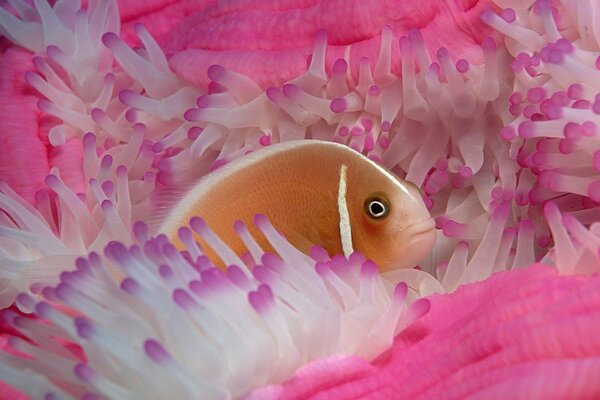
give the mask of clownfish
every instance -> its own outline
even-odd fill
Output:
[[[171,211],[159,229],[179,248],[183,248],[177,234],[180,227],[187,225],[192,217],[199,216],[238,256],[248,251],[234,229],[234,223],[238,220],[243,221],[258,244],[266,251],[273,251],[265,236],[252,223],[255,214],[264,214],[278,231],[295,247],[306,254],[313,245],[322,246],[330,256],[337,254],[349,255],[356,250],[377,264],[382,271],[415,266],[429,253],[435,242],[436,236],[435,224],[426,207],[419,190],[414,184],[398,178],[362,154],[342,144],[313,140],[302,140],[275,144],[258,150],[228,164],[199,180]],[[197,240],[205,253],[215,265],[223,266],[223,262],[198,235]]]

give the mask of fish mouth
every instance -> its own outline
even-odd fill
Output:
[[[436,225],[434,219],[430,217],[421,221],[412,224],[407,227],[402,231],[410,237],[427,233],[435,229]]]
[[[389,265],[382,267],[384,271],[401,268],[412,268],[423,260],[429,254],[435,243],[437,238],[437,234],[435,222],[433,218],[430,217],[412,224],[403,229],[398,238],[400,241],[398,244],[400,249],[402,249],[402,254],[398,255],[394,261]]]
[[[407,239],[407,245],[418,259],[415,263],[421,262],[431,250],[437,240],[437,231],[435,222],[433,218],[430,218],[411,225],[404,231]]]

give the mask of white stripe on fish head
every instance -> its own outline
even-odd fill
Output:
[[[351,229],[350,218],[346,198],[347,189],[346,176],[347,166],[343,164],[340,169],[340,177],[338,191],[338,196],[337,203],[338,201],[339,226],[342,249],[345,256],[348,257],[353,251],[352,234]]]

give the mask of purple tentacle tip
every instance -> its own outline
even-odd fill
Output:
[[[112,48],[120,41],[119,36],[112,32],[106,32],[102,37],[102,43],[107,47]]]
[[[367,260],[362,264],[361,269],[361,276],[365,278],[370,278],[376,276],[378,272],[378,268],[376,264],[371,260]]]
[[[268,311],[273,303],[273,296],[270,287],[262,283],[256,291],[251,291],[248,295],[248,299],[253,308],[258,312],[262,314]]]
[[[187,310],[197,305],[196,301],[184,290],[179,288],[173,291],[172,297],[174,302],[183,309]]]
[[[401,301],[405,300],[408,292],[408,286],[405,282],[400,282],[395,286],[394,291],[394,297],[399,300]]]
[[[75,326],[77,330],[78,335],[85,339],[89,339],[94,335],[95,329],[91,321],[85,318],[81,317],[77,317],[74,321]]]
[[[209,228],[205,221],[201,218],[196,216],[197,217],[192,217],[190,220],[190,225],[193,230],[202,235],[202,234],[206,233]]]
[[[136,294],[140,289],[140,285],[132,278],[127,277],[123,280],[120,285],[120,288],[124,291],[130,294]]]
[[[207,74],[210,79],[217,82],[223,78],[227,73],[227,69],[221,65],[217,64],[214,64],[209,67],[207,71]]]
[[[153,339],[149,339],[144,342],[144,350],[147,356],[152,360],[156,362],[161,363],[168,361],[172,358],[170,356],[167,352],[159,342]]]
[[[330,106],[331,111],[335,113],[339,113],[344,112],[347,108],[347,100],[343,98],[336,98],[331,101]]]
[[[94,380],[95,376],[94,372],[88,365],[80,363],[81,364],[77,364],[74,368],[74,371],[77,377],[82,380],[86,382],[90,382]]]

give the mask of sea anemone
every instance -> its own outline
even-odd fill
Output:
[[[359,357],[331,358],[311,363],[298,371],[293,378],[283,384],[274,384],[252,391],[246,399],[297,399],[312,398],[359,399],[369,398],[466,399],[598,398],[600,385],[594,378],[598,372],[599,352],[595,332],[598,326],[599,278],[557,277],[557,270],[547,266],[535,265],[525,269],[499,273],[477,284],[463,285],[451,294],[430,296],[431,311],[396,337],[394,347],[370,363]]]
[[[333,355],[357,355],[370,359],[390,346],[395,335],[429,310],[429,300],[421,299],[406,305],[407,286],[401,282],[390,293],[377,271],[377,266],[357,253],[348,257],[323,258],[324,249],[314,248],[314,260],[299,252],[280,237],[264,216],[257,216],[256,223],[279,254],[262,254],[259,265],[239,259],[222,243],[213,243],[214,235],[201,219],[191,220],[191,228],[206,240],[230,266],[224,271],[214,267],[191,238],[191,229],[181,227],[180,238],[189,245],[182,254],[162,234],[150,240],[146,225],[139,223],[134,227],[137,244],[128,248],[120,242],[110,242],[103,258],[93,251],[88,258],[76,259],[76,270],[60,273],[60,284],[42,289],[45,301],[37,302],[27,294],[16,296],[19,309],[36,314],[41,320],[31,320],[9,311],[4,314],[8,322],[39,346],[17,337],[9,339],[11,349],[34,358],[4,355],[0,373],[6,380],[35,397],[56,396],[63,398],[99,395],[109,398],[166,398],[237,398],[256,386],[285,379],[306,362]],[[32,388],[22,387],[22,368],[40,376]],[[62,342],[81,345],[82,356],[78,357],[63,348]],[[246,226],[237,226],[243,236],[248,238]]]
[[[460,321],[484,327],[503,315],[486,304],[536,301],[537,291],[523,288],[520,296],[486,299],[480,315],[460,313],[445,320],[443,316],[495,285],[568,288],[571,297],[588,293],[596,278],[560,278],[533,263],[542,262],[564,275],[590,275],[599,271],[600,234],[597,205],[600,199],[597,129],[600,41],[593,2],[539,1],[420,2],[421,16],[410,1],[333,4],[329,2],[289,3],[286,7],[268,4],[216,3],[191,11],[185,3],[171,5],[172,19],[151,12],[134,19],[149,24],[126,23],[121,36],[119,8],[113,1],[90,1],[86,9],[75,3],[34,1],[34,5],[15,0],[0,11],[0,32],[14,44],[3,51],[3,87],[25,110],[22,117],[1,110],[3,119],[26,131],[22,145],[9,128],[0,128],[0,136],[10,146],[0,162],[0,308],[17,304],[3,314],[11,328],[5,352],[0,354],[0,378],[35,398],[232,397],[304,397],[346,382],[350,387],[331,390],[336,398],[360,387],[384,387],[389,366],[414,350],[431,356],[440,372],[446,362],[465,372],[477,361],[454,352],[444,360],[431,342],[444,340]],[[180,252],[155,230],[161,219],[197,179],[253,151],[275,143],[309,138],[346,144],[420,187],[439,230],[437,246],[419,267],[382,273],[360,254],[330,257],[316,246],[308,257],[293,248],[262,215],[255,220],[278,254],[263,253],[241,223],[235,229],[250,251],[243,260],[230,251],[199,218],[189,225],[219,253],[228,267],[225,273],[213,267],[193,240],[189,227],[179,231],[187,250]],[[455,396],[504,392],[485,383],[541,374],[536,368],[493,373],[506,365],[490,363],[491,378],[481,378]],[[415,381],[415,394],[426,381],[445,386],[442,372]],[[560,299],[549,295],[542,300],[551,310]],[[22,174],[24,161],[35,167],[29,177]],[[427,339],[414,333],[424,329],[434,332]],[[536,325],[519,314],[525,329]],[[538,352],[527,361],[557,353]],[[590,373],[593,364],[572,367]],[[557,329],[547,335],[565,341]],[[355,387],[348,382],[369,376]],[[596,323],[592,315],[581,326]],[[476,349],[475,339],[464,350]]]

